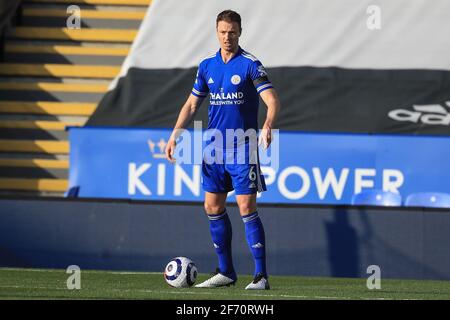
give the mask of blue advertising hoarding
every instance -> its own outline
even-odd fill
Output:
[[[350,204],[353,195],[368,189],[375,189],[398,193],[404,197],[414,192],[450,192],[450,141],[449,137],[428,136],[372,135],[350,134],[325,134],[280,131],[276,136],[272,145],[267,152],[260,149],[261,165],[268,191],[258,194],[258,203]],[[191,149],[184,147],[184,153],[174,155],[179,160],[174,165],[165,159],[164,149],[172,130],[166,129],[69,128],[70,144],[70,161],[69,188],[79,187],[78,197],[181,201],[203,201],[201,179],[202,131],[189,131],[192,138]],[[191,159],[191,163],[183,163],[183,159]],[[228,199],[235,200],[232,191]]]

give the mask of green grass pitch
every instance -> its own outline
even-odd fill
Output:
[[[212,289],[185,288],[181,289],[172,288],[167,285],[161,273],[127,272],[96,271],[86,270],[81,270],[81,289],[67,290],[67,280],[70,275],[65,270],[0,268],[0,299],[142,299],[217,300],[227,300],[300,299],[325,299],[329,300],[346,299],[450,299],[450,281],[426,281],[381,279],[381,289],[368,290],[366,286],[366,279],[328,278],[285,276],[270,276],[271,290],[263,291],[247,291],[243,289],[251,280],[251,275],[240,275],[236,286]],[[208,274],[200,274],[197,283],[207,278]]]

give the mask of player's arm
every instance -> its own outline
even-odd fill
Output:
[[[258,144],[263,143],[263,147],[266,149],[270,146],[272,139],[272,130],[274,127],[280,108],[280,104],[279,99],[277,93],[268,77],[268,75],[264,67],[259,60],[255,60],[250,66],[250,77],[257,92],[260,96],[267,108],[267,113],[266,120],[264,124],[260,135]]]
[[[176,139],[182,134],[182,129],[186,129],[189,125],[197,112],[204,98],[200,97],[190,94],[186,102],[182,107],[180,112],[176,123],[172,133],[166,146],[165,153],[166,159],[173,163],[176,161],[173,156],[176,146]]]
[[[270,88],[261,92],[260,91],[260,96],[264,103],[267,107],[267,114],[265,122],[263,126],[262,131],[260,137],[260,143],[264,143],[263,147],[266,149],[270,146],[272,139],[272,128],[273,130],[281,105],[276,91],[274,88]]]

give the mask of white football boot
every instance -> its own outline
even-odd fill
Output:
[[[201,283],[197,285],[194,286],[197,288],[213,288],[227,286],[233,285],[236,283],[237,279],[233,279],[226,276],[220,273],[219,274],[219,269],[218,269],[214,272],[212,277]]]
[[[267,278],[263,276],[264,275],[260,273],[256,275],[254,279],[245,289],[246,290],[269,290],[270,288],[269,282],[268,282]]]

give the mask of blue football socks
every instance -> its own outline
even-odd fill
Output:
[[[231,247],[232,237],[232,230],[231,223],[227,214],[226,209],[223,213],[215,215],[207,214],[210,222],[210,230],[213,242],[216,252],[218,256],[220,273],[230,278],[235,279],[237,278],[234,269],[232,259],[232,251]]]
[[[245,230],[247,242],[250,249],[254,258],[255,264],[255,276],[260,273],[267,278],[266,263],[265,240],[265,235],[263,226],[256,210],[255,212],[241,217],[245,225]]]

